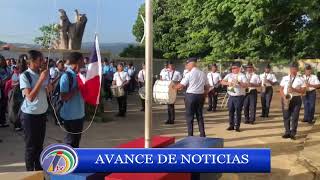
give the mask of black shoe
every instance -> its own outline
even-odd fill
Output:
[[[167,124],[174,124],[174,122],[168,120],[164,123]]]
[[[289,134],[285,134],[281,137],[285,139],[291,138],[291,135]]]
[[[250,122],[251,126],[252,125],[256,124],[254,122]]]
[[[125,117],[125,114],[123,113],[120,113],[116,114],[116,117]]]
[[[295,135],[290,135],[290,139],[292,140],[296,140],[296,139]]]
[[[142,112],[144,112],[146,110],[143,108],[139,110]]]
[[[226,130],[230,131],[234,130],[234,127],[231,126],[226,129]]]
[[[250,124],[250,122],[249,121],[245,121],[244,124]]]
[[[310,125],[314,125],[315,123],[315,121],[312,121],[307,123]]]
[[[259,116],[263,118],[267,116],[261,115]]]
[[[235,131],[237,132],[241,132],[240,129],[241,128],[236,128]]]
[[[213,111],[212,108],[208,108],[207,111]]]
[[[309,121],[305,120],[301,120],[301,122],[307,123]]]

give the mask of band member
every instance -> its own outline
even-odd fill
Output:
[[[114,75],[113,80],[113,85],[115,85],[119,87],[123,88],[124,92],[125,90],[124,96],[118,97],[117,98],[118,103],[119,107],[119,112],[117,115],[117,116],[122,117],[124,117],[126,113],[127,107],[127,87],[129,83],[130,78],[127,72],[124,72],[124,66],[121,62],[117,67],[117,71]]]
[[[286,138],[290,138],[294,140],[297,132],[298,122],[300,110],[302,103],[301,95],[303,94],[305,90],[303,78],[297,75],[298,71],[298,64],[294,62],[290,65],[290,71],[289,75],[283,77],[283,78],[280,84],[281,88],[280,87],[280,92],[281,98],[284,123],[285,131],[284,135],[281,137]]]
[[[139,71],[138,75],[138,79],[137,79],[139,86],[139,88],[141,88],[145,86],[145,73],[146,75],[145,70],[145,65],[143,62],[142,66],[142,70]],[[140,111],[145,111],[145,99],[142,99],[140,96],[141,104],[142,107]]]
[[[168,66],[168,62],[165,62],[164,64],[164,68],[161,70],[160,75],[160,79],[163,79],[164,77],[167,73]]]
[[[210,72],[207,74],[207,78],[209,82],[210,87],[209,89],[208,98],[208,102],[209,106],[207,110],[208,111],[216,111],[217,104],[218,98],[218,90],[220,83],[220,82],[222,79],[220,73],[217,72],[217,65],[215,64],[214,63],[211,67],[211,72]]]
[[[320,88],[320,82],[316,75],[313,75],[312,72],[312,67],[309,65],[308,64],[305,68],[305,74],[303,75],[303,79],[305,82],[306,88],[306,92],[304,98],[303,96],[304,110],[304,117],[303,122],[309,122],[307,123],[312,124],[316,121],[314,121],[314,116],[316,103],[316,89],[319,88]]]
[[[128,89],[129,93],[131,93],[135,91],[135,78],[134,78],[136,74],[136,70],[135,67],[134,67],[132,62],[130,62],[128,66],[128,74],[130,78],[129,85],[128,84]]]
[[[169,81],[173,81],[175,83],[179,83],[182,78],[181,73],[175,69],[175,68],[174,64],[170,61],[168,63],[168,67],[166,75],[165,73],[162,80]],[[168,121],[167,119],[166,124],[174,124],[175,116],[175,109],[174,104],[168,104]]]
[[[255,74],[254,72],[254,68],[252,64],[253,63],[248,63],[248,64],[246,68],[246,77],[248,81],[248,88],[246,88],[246,94],[244,102],[244,110],[245,120],[245,124],[254,124],[254,123],[256,119],[256,115],[257,97],[257,87],[260,87],[261,83],[260,80],[259,75]]]
[[[203,113],[203,109],[205,98],[207,94],[209,87],[209,83],[207,77],[205,73],[199,69],[198,69],[196,64],[197,60],[196,58],[191,58],[186,61],[188,62],[187,63],[186,67],[188,70],[188,72],[178,85],[176,85],[175,88],[181,90],[187,87],[185,98],[186,113],[186,117],[188,129],[188,136],[193,136],[193,125],[194,115],[196,115],[200,133],[200,137],[205,137],[205,131]]]
[[[240,72],[241,64],[240,62],[233,62],[232,65],[231,69],[231,73],[227,74],[221,82],[222,85],[228,86],[228,90],[229,98],[228,102],[229,118],[229,127],[226,129],[230,131],[235,130],[240,133],[241,116],[242,112],[243,102],[244,101],[246,92],[245,91],[248,85],[248,81],[246,77],[243,73]]]
[[[260,117],[269,117],[270,104],[271,104],[273,93],[273,87],[277,82],[276,76],[271,72],[271,67],[269,63],[265,68],[264,71],[264,73],[260,75],[261,85],[261,99],[262,113]]]

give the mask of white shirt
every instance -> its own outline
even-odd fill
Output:
[[[207,77],[210,87],[218,87],[219,83],[222,79],[220,73],[216,72],[211,72],[207,74]]]
[[[186,93],[199,94],[204,94],[204,91],[205,85],[209,85],[209,83],[206,74],[202,71],[195,67],[191,70],[191,71],[187,73],[180,83],[186,87],[187,87],[187,89]]]
[[[53,67],[51,67],[49,71],[50,71],[49,74],[50,72],[50,77],[51,79],[55,79],[58,75],[58,73],[57,68]]]
[[[259,75],[258,75],[254,73],[251,74],[247,73],[246,72],[246,77],[248,81],[248,83],[257,84],[261,84],[260,78]],[[256,87],[248,87],[251,89],[256,89]]]
[[[248,81],[246,77],[243,73],[233,74],[234,73],[230,73],[226,75],[223,80],[229,82],[237,81],[243,83],[248,83]],[[238,85],[237,85],[231,89],[233,90],[231,91],[230,92],[231,88],[232,87],[228,87],[228,94],[231,96],[242,96],[246,95],[245,88],[241,87]]]
[[[162,76],[163,80],[169,81],[173,81],[177,82],[181,81],[182,77],[180,72],[175,70],[173,71],[169,71],[168,69],[167,73],[164,74],[164,76]]]
[[[261,83],[266,77],[266,80],[268,80],[274,83],[278,82],[277,81],[277,80],[276,76],[272,73],[264,73],[260,75],[260,77]],[[265,86],[271,87],[269,86],[273,86],[268,82],[264,83],[267,85]]]
[[[135,72],[135,68],[133,67],[129,68],[128,69],[128,74],[131,78],[133,76]]]
[[[291,78],[292,88],[304,88],[305,86],[305,85],[304,81],[302,77],[298,75],[297,74],[295,78],[293,77]],[[283,77],[281,82],[280,85],[280,86],[285,88],[284,91],[285,95],[286,94],[286,90],[289,84],[290,80],[290,76],[288,75]],[[297,93],[292,93],[293,96],[301,96],[301,94]]]
[[[183,79],[185,76],[189,71],[186,69],[184,69],[183,74]]]
[[[160,77],[163,78],[167,72],[169,70],[167,68],[163,68],[160,73]]]
[[[125,81],[129,81],[130,79],[130,78],[127,72],[121,71],[123,72],[116,72],[114,75],[113,80],[116,81],[116,85],[118,86],[122,86]]]
[[[145,80],[145,70],[140,70],[138,74],[138,82],[143,82],[144,84]]]
[[[302,77],[305,82],[305,83],[309,83],[311,85],[319,85],[320,83],[320,82],[317,76],[312,74],[311,75],[307,77],[306,75],[302,75],[304,76]],[[308,91],[312,91],[316,89],[312,87],[311,87],[310,87],[306,90]]]

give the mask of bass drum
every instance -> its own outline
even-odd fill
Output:
[[[176,100],[177,92],[173,87],[174,87],[174,82],[172,81],[167,81],[157,80],[154,85],[153,90],[153,94],[154,102],[158,104],[174,104]]]
[[[111,87],[111,91],[113,96],[116,97],[121,97],[125,95],[125,92],[123,87],[119,87],[119,86],[114,85],[112,86]]]

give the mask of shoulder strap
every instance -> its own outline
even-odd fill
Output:
[[[32,78],[30,72],[26,71],[24,73],[30,84],[31,87],[32,82]]]
[[[67,71],[66,73],[68,78],[69,84],[69,90],[70,92],[73,86],[73,77],[72,73]]]

